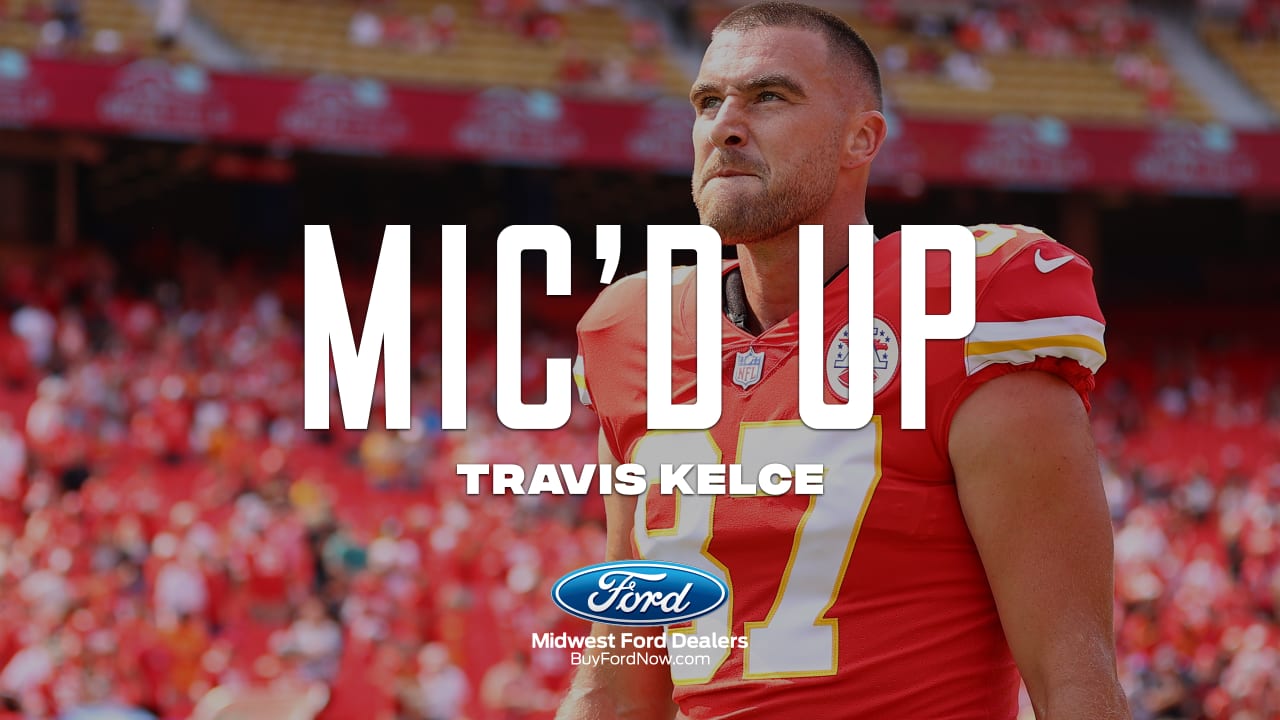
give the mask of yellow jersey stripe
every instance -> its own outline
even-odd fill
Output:
[[[971,342],[966,344],[966,356],[991,355],[1011,351],[1033,351],[1040,348],[1059,347],[1073,347],[1091,350],[1106,359],[1106,352],[1103,343],[1091,336],[1075,334],[1043,337],[1018,340],[982,342]]]
[[[1013,350],[986,355],[971,356],[966,358],[966,371],[971,375],[986,367],[996,364],[1006,364],[1019,365],[1033,362],[1038,358],[1057,358],[1073,360],[1092,372],[1096,372],[1105,362],[1105,358],[1092,350],[1073,347],[1052,347],[1050,348],[1040,348],[1033,351]]]

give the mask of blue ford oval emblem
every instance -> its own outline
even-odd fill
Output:
[[[669,562],[632,560],[597,564],[569,573],[557,581],[552,591],[553,600],[561,609],[577,617],[612,625],[637,626],[659,626],[691,620],[715,610],[727,600],[727,589],[723,582],[704,571],[688,566]]]

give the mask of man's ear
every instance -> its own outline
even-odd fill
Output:
[[[866,166],[875,158],[887,137],[887,121],[880,111],[870,110],[854,114],[850,119],[843,149],[842,168],[854,169]]]

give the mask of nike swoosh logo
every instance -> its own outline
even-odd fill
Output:
[[[1036,249],[1034,260],[1036,268],[1043,274],[1047,274],[1072,261],[1073,256],[1069,255],[1064,256],[1050,260],[1043,259],[1040,249]]]

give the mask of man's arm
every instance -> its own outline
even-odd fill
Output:
[[[677,709],[672,701],[672,684],[669,667],[660,663],[633,665],[591,665],[588,659],[579,667],[567,696],[556,715],[556,720],[672,720]],[[635,559],[631,541],[637,497],[615,494],[605,495],[607,530],[606,561]],[[623,633],[657,635],[663,633],[661,628],[622,628],[595,623],[592,627],[592,636],[604,637]],[[602,433],[599,440],[599,463],[618,465]],[[618,650],[587,650],[587,658],[602,657]],[[666,649],[637,650],[654,654],[666,654]],[[621,648],[620,639],[614,644]]]
[[[963,512],[982,559],[1006,635],[1039,720],[1111,720],[1131,717],[1117,674],[1113,622],[1113,535],[1087,415],[1078,394],[1062,380],[1043,372],[1016,372],[991,380],[977,389],[957,410],[950,429],[949,449]]]

